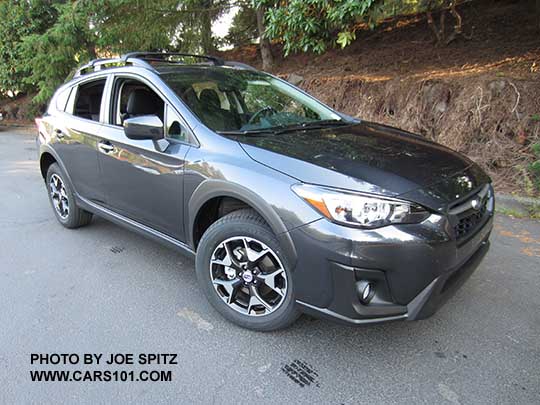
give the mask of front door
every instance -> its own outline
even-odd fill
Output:
[[[107,207],[120,214],[168,235],[180,240],[184,240],[183,223],[183,180],[185,157],[189,148],[188,144],[176,141],[172,133],[181,123],[165,125],[165,138],[156,142],[149,140],[131,140],[126,137],[121,123],[125,119],[140,115],[156,115],[165,123],[170,122],[172,114],[166,103],[145,84],[131,78],[116,78],[113,87],[113,92],[110,124],[104,125],[100,133],[98,144],[98,154]]]

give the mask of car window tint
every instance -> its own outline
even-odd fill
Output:
[[[106,79],[100,79],[92,82],[81,84],[78,88],[73,115],[94,121],[99,121],[100,114],[101,102],[105,85]]]
[[[340,121],[341,117],[321,103],[280,79],[262,73],[246,70],[215,67],[186,67],[180,72],[162,74],[162,77],[198,118],[208,127],[216,131],[244,131],[312,123],[318,121]]]
[[[179,116],[174,109],[167,105],[166,121],[166,136],[170,138],[180,140],[186,142],[189,140],[188,133],[185,128]]]
[[[136,80],[124,78],[118,78],[114,86],[115,92],[114,103],[112,117],[112,124],[122,126],[125,119],[143,115],[155,115],[159,117],[163,123],[164,119],[164,113],[165,103],[156,93],[145,84]]]
[[[223,110],[230,110],[231,108],[229,100],[224,92],[220,90],[215,82],[200,82],[198,83],[194,83],[192,86],[199,100],[200,101],[209,96],[215,98],[215,102],[216,108],[219,108]]]

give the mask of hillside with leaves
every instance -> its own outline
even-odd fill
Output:
[[[233,48],[222,56],[251,64],[292,80],[333,107],[356,117],[385,123],[418,133],[465,153],[484,167],[494,179],[499,190],[514,191],[529,195],[539,195],[540,188],[540,0],[309,0],[94,0],[0,0],[0,36],[0,108],[6,120],[17,119],[30,120],[43,109],[54,90],[80,65],[95,57],[108,57],[134,50],[191,52],[212,54],[225,45]],[[211,26],[232,9],[237,11],[227,36],[216,39]]]
[[[493,178],[498,190],[536,196],[540,193],[540,34],[535,26],[534,3],[509,1],[465,3],[459,7],[464,32],[468,35],[446,44],[439,44],[424,13],[383,21],[374,31],[366,27],[356,30],[357,39],[343,50],[337,45],[320,54],[297,52],[283,58],[285,43],[276,43],[273,50],[276,56],[274,73],[297,82],[301,87],[336,109],[359,118],[384,123],[420,134],[462,152],[483,166]],[[229,51],[224,55],[229,59],[237,59],[257,67],[263,66],[256,46]],[[451,12],[446,11],[447,37],[453,32]],[[434,12],[431,17],[439,23],[442,12]]]

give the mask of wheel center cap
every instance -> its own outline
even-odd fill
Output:
[[[244,281],[248,283],[252,282],[254,278],[253,275],[253,273],[249,270],[247,270],[243,272],[242,277]]]

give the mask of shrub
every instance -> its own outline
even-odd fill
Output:
[[[540,192],[540,143],[535,143],[531,145],[531,150],[534,155],[536,160],[529,164],[529,167],[528,167],[535,192]]]

